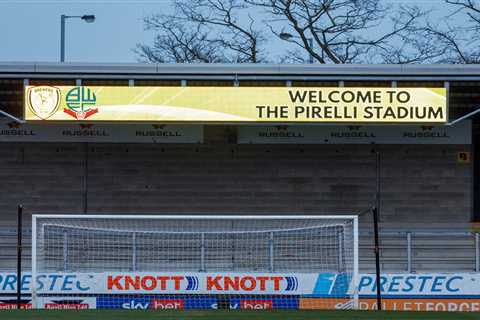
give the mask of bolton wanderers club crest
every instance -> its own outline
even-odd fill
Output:
[[[78,120],[82,120],[86,119],[94,114],[98,112],[98,108],[93,108],[96,104],[96,96],[95,92],[91,89],[83,86],[79,86],[72,89],[67,93],[66,98],[66,108],[64,108],[64,112],[68,114]]]
[[[29,107],[32,112],[40,119],[44,120],[50,117],[58,110],[60,99],[60,89],[55,87],[47,86],[37,86],[28,89],[28,97]]]

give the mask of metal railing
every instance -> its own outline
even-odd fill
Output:
[[[393,259],[387,255],[388,251],[394,252],[398,258],[403,258],[403,261],[397,261],[396,265],[403,265],[405,268],[398,268],[391,271],[401,271],[410,273],[425,270],[425,267],[417,268],[415,266],[422,263],[433,265],[427,270],[442,270],[473,271],[480,272],[480,233],[471,231],[418,230],[386,231],[380,231],[381,239],[380,247],[382,254],[382,259],[383,265]],[[373,255],[369,258],[369,251],[373,250],[373,241],[369,240],[374,236],[372,231],[360,231],[360,258],[367,262],[371,260],[373,265]],[[390,272],[388,267],[383,269]],[[390,245],[393,241],[396,245]]]
[[[380,232],[381,240],[380,244],[382,256],[382,270],[388,272],[418,272],[427,270],[432,271],[471,271],[480,272],[480,233],[471,231],[418,230],[406,230],[396,231],[384,230]],[[9,227],[0,228],[0,270],[14,270],[16,263],[16,229]],[[373,233],[368,230],[360,230],[360,261],[361,271],[373,270],[374,265],[373,244]],[[30,269],[31,230],[24,229],[23,255],[25,270]]]

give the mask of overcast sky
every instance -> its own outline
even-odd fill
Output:
[[[170,9],[170,0],[101,0],[97,1],[89,0],[80,1],[66,0],[52,0],[48,1],[36,0],[0,0],[0,61],[59,61],[60,14],[74,15],[95,14],[97,18],[95,22],[90,24],[78,19],[67,19],[66,34],[66,61],[75,62],[137,62],[137,58],[132,50],[137,43],[151,43],[154,33],[144,30],[142,18],[155,13],[168,12]],[[442,13],[443,0],[382,0],[386,2],[415,4],[428,8],[435,7],[438,13]]]

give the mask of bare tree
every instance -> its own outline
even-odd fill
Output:
[[[445,2],[449,4],[458,6],[458,12],[462,12],[466,14],[469,18],[471,23],[473,23],[474,24],[469,26],[472,30],[476,30],[476,31],[480,30],[480,3],[476,0],[445,0]]]
[[[417,34],[418,38],[428,39],[435,44],[431,50],[439,53],[438,58],[426,60],[428,62],[449,63],[476,64],[480,63],[480,2],[476,0],[445,0],[445,3],[451,6],[452,12],[446,16],[442,18],[440,22],[435,23],[428,21],[425,26]],[[419,47],[424,44],[419,43]]]
[[[248,62],[255,63],[264,61],[262,54],[262,47],[265,43],[265,38],[262,30],[256,26],[254,18],[246,12],[247,4],[242,0],[174,0],[175,13],[171,15],[156,15],[143,19],[147,29],[159,32],[152,45],[138,45],[136,51],[144,60],[154,62],[226,62],[241,63]],[[241,16],[246,13],[246,17]]]
[[[185,63],[194,62],[208,63],[225,62],[226,60],[222,51],[215,41],[212,41],[208,36],[208,30],[204,30],[200,25],[193,29],[194,26],[189,26],[167,18],[159,16],[145,19],[147,27],[159,31],[159,33],[155,38],[152,46],[144,45],[137,45],[136,51],[142,60],[150,62],[158,62],[162,63],[167,62]]]
[[[268,22],[269,27],[275,35],[292,43],[305,50],[319,63],[383,62],[381,58],[392,52],[402,52],[407,49],[398,44],[411,35],[417,27],[417,22],[425,13],[414,7],[400,7],[395,15],[390,16],[391,7],[381,5],[381,0],[245,0],[252,4],[262,7],[270,14],[271,18]],[[387,17],[391,17],[388,24]]]
[[[286,41],[291,44],[282,47],[280,62],[306,62],[306,57],[310,56],[318,63],[418,63],[444,55],[429,38],[420,38],[416,35],[427,30],[420,28],[419,23],[427,13],[415,7],[407,6],[382,6],[382,0],[173,0],[175,11],[172,15],[156,15],[145,18],[146,28],[159,32],[152,45],[138,45],[137,52],[143,60],[155,62],[212,62],[255,63],[267,61],[265,50],[268,30],[273,33],[275,41]]]

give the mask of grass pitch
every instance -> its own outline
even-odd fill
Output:
[[[60,311],[56,310],[4,310],[0,312],[0,320],[91,320],[95,319],[104,320],[151,320],[155,319],[176,320],[222,320],[226,319],[251,320],[271,320],[276,319],[303,320],[323,319],[342,320],[376,320],[380,319],[397,320],[411,320],[424,319],[447,320],[480,319],[480,313],[426,312],[385,312],[363,311],[246,311],[222,310],[202,311],[181,311],[175,310],[165,311],[142,311],[104,310],[64,310]]]

